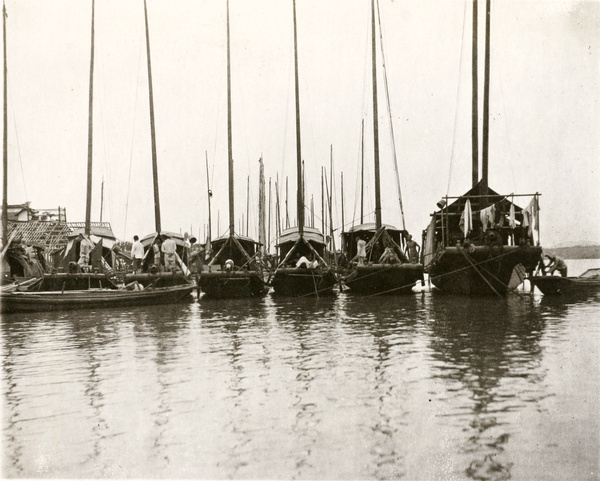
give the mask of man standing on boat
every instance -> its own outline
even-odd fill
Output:
[[[358,265],[365,265],[366,255],[366,241],[361,237],[359,237],[357,241],[357,251]]]
[[[77,263],[82,270],[89,269],[90,254],[94,246],[90,240],[86,238],[83,234],[79,234],[79,241],[80,255],[79,259]]]
[[[410,263],[418,263],[419,259],[420,246],[416,241],[412,240],[412,236],[410,234],[407,236],[406,247],[406,254],[408,258]]]
[[[134,241],[132,245],[131,252],[131,257],[133,260],[133,266],[132,266],[134,273],[139,273],[141,269],[144,255],[144,248],[137,235],[134,235],[133,239]]]
[[[557,256],[553,255],[545,255],[550,260],[550,264],[546,268],[549,274],[552,275],[557,269],[562,277],[567,277],[567,266],[563,259]]]
[[[164,255],[164,264],[167,271],[173,272],[178,269],[177,262],[176,243],[172,238],[168,237],[164,241],[162,245],[162,251]]]

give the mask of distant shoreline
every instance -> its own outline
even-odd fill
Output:
[[[544,254],[553,254],[565,259],[600,259],[600,245],[590,245],[588,246],[572,246],[566,247],[544,248]]]

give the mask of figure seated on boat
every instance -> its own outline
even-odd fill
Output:
[[[317,260],[313,260],[313,261],[309,260],[306,256],[302,256],[297,259],[296,264],[296,268],[314,269],[318,267],[319,264]]]
[[[377,262],[380,264],[399,264],[400,260],[396,253],[394,252],[394,248],[391,246],[387,246]]]
[[[562,277],[567,277],[567,266],[563,259],[555,255],[549,255],[544,256],[549,259],[550,263],[545,267],[548,271],[549,275],[554,275],[553,274],[557,269]]]
[[[137,281],[132,281],[124,286],[124,289],[127,290],[140,291],[144,290],[144,286],[140,283]]]

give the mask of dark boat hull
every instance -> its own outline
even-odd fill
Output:
[[[454,294],[471,295],[506,295],[514,268],[520,263],[528,273],[533,271],[539,262],[542,252],[542,248],[538,246],[476,246],[471,249],[455,247],[446,247],[438,253],[428,269],[431,282],[441,291]]]
[[[365,295],[374,294],[408,294],[413,292],[412,289],[418,281],[423,279],[423,266],[420,264],[374,264],[370,265],[358,266],[344,279],[346,285],[352,292]]]
[[[600,290],[600,279],[588,279],[577,277],[562,277],[549,275],[547,276],[535,276],[530,278],[531,283],[536,287],[545,295],[573,295],[594,293]]]
[[[174,303],[183,301],[190,296],[194,288],[192,283],[183,285],[159,288],[152,288],[140,291],[121,289],[96,289],[37,292],[29,291],[1,292],[1,308],[2,313],[15,312],[33,312],[63,310],[133,306]]]
[[[259,297],[265,296],[269,289],[265,285],[263,280],[259,274],[255,272],[245,272],[212,272],[200,274],[199,287],[206,296],[213,298],[236,298]]]
[[[281,268],[276,271],[271,281],[271,285],[277,295],[297,297],[302,296],[315,295],[319,296],[333,294],[333,289],[337,282],[336,278],[331,270],[304,269],[294,268]]]

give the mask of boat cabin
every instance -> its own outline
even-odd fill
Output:
[[[325,249],[326,245],[324,236],[316,228],[304,226],[302,238],[305,242],[299,242],[300,236],[297,226],[283,230],[280,235],[276,247],[278,249],[279,261],[280,263],[284,261],[290,267],[295,267],[295,258],[304,256],[310,259],[314,256],[313,248],[322,260],[325,256]]]
[[[446,197],[438,203],[440,210],[433,213],[431,222],[423,234],[423,261],[426,266],[432,259],[436,251],[441,248],[460,246],[464,247],[489,245],[494,246],[507,246],[536,245],[534,231],[538,231],[537,245],[539,245],[539,194],[517,194],[501,195],[486,186],[483,182],[479,183],[461,197]],[[526,208],[520,207],[513,202],[514,197],[521,197],[531,200]],[[454,201],[448,204],[449,199]]]
[[[250,270],[256,270],[256,262],[255,258],[257,250],[258,243],[248,237],[235,235],[233,240],[231,236],[218,238],[212,241],[211,249],[215,256],[210,261],[211,266],[217,265],[225,269],[225,265],[228,260],[233,261],[233,266]]]
[[[348,231],[342,233],[342,249],[348,262],[352,262],[357,256],[357,241],[362,238],[366,242],[369,247],[367,250],[367,262],[376,262],[384,251],[383,240],[381,235],[378,242],[371,247],[372,241],[378,232],[375,223],[365,223],[353,227]],[[385,224],[381,227],[400,249],[397,253],[401,259],[404,257],[403,252],[406,246],[407,231],[398,229],[390,225]]]

